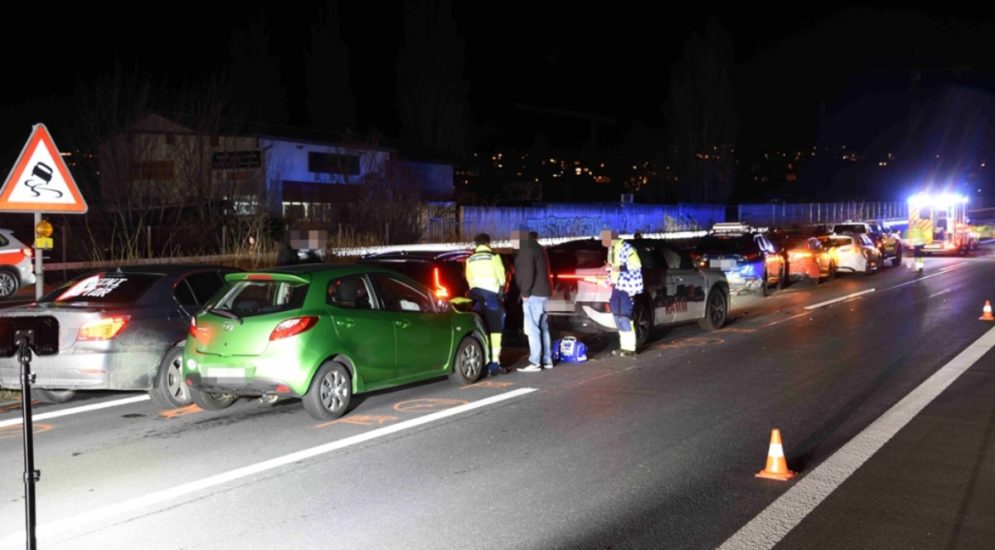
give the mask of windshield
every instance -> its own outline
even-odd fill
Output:
[[[48,303],[71,304],[75,303],[100,304],[131,304],[137,302],[152,286],[162,275],[155,274],[119,273],[96,273],[76,280],[59,290],[43,298],[41,303]]]

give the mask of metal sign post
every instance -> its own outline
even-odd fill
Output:
[[[40,480],[40,473],[34,466],[33,432],[31,390],[35,377],[31,370],[32,353],[39,355],[53,355],[58,353],[59,323],[55,317],[49,316],[0,317],[0,356],[7,357],[16,356],[20,367],[24,463],[25,507],[26,544],[27,550],[33,550],[37,547],[36,535],[35,484]]]

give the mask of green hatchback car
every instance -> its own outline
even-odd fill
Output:
[[[459,312],[418,283],[398,273],[374,266],[335,266],[310,264],[259,272],[233,273],[225,276],[226,284],[192,320],[183,354],[183,379],[190,390],[192,401],[205,410],[228,408],[239,396],[299,397],[310,415],[321,420],[337,418],[347,411],[352,395],[448,375],[455,382],[468,385],[482,376],[488,346],[484,331],[476,315]]]

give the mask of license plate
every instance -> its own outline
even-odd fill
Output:
[[[208,368],[206,375],[209,378],[213,378],[229,380],[244,380],[246,375],[246,368]]]
[[[727,260],[719,260],[718,265],[719,269],[735,269],[737,266],[737,260],[731,260],[725,259]]]

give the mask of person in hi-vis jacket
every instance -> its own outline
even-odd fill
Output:
[[[623,356],[635,356],[637,339],[632,319],[634,299],[637,295],[642,293],[644,289],[640,258],[632,244],[620,238],[615,230],[603,230],[601,236],[603,245],[608,248],[607,269],[609,273],[608,283],[611,287],[610,308],[614,316],[619,333],[620,345],[618,350],[612,353]]]

